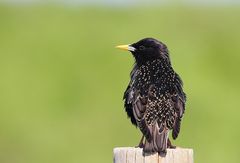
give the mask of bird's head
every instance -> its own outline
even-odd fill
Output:
[[[169,60],[168,50],[166,45],[159,41],[155,39],[151,38],[145,38],[135,43],[127,45],[120,45],[115,48],[118,48],[124,50],[130,51],[133,55],[136,60],[137,63],[143,63],[150,60],[153,60],[161,58],[168,60]]]

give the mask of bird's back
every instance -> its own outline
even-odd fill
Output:
[[[144,64],[140,65],[135,65],[132,71],[131,76],[131,80],[126,91],[124,95],[125,103],[125,108],[133,124],[137,125],[140,129],[148,141],[147,142],[144,149],[147,152],[155,152],[164,153],[166,149],[167,144],[166,140],[169,130],[173,129],[173,138],[176,138],[179,132],[181,119],[184,112],[185,104],[185,95],[182,89],[182,82],[179,76],[174,71],[169,61],[164,59],[157,59],[148,61]]]

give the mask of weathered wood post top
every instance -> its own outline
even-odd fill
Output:
[[[114,148],[114,163],[192,163],[194,162],[193,157],[193,151],[192,149],[182,148],[177,147],[176,149],[167,149],[167,155],[164,157],[159,156],[156,152],[156,154],[149,155],[147,156],[143,156],[141,148],[127,147],[117,147],[119,148]]]

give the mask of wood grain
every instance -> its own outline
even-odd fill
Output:
[[[192,149],[182,148],[171,149],[167,149],[167,155],[164,157],[159,156],[157,153],[150,155],[144,156],[141,148],[127,147],[117,147],[119,148],[114,148],[114,163],[192,163],[194,162],[193,155],[193,151]]]

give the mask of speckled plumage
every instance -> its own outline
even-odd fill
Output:
[[[180,124],[185,108],[186,96],[182,89],[182,82],[178,74],[173,70],[166,45],[152,38],[147,38],[131,45],[136,50],[132,52],[136,62],[131,73],[131,80],[124,94],[125,106],[126,111],[132,122],[135,125],[140,129],[146,139],[145,143],[143,145],[143,150],[148,153],[157,152],[162,155],[166,155],[166,149],[168,145],[168,135],[171,129],[172,131],[172,137],[176,139],[180,131]]]

